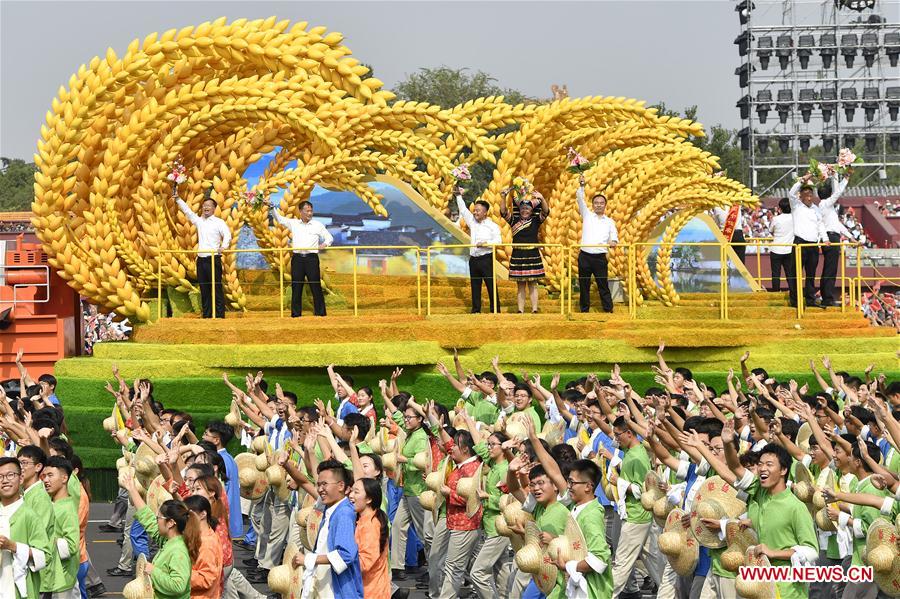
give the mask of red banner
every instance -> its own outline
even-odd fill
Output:
[[[727,241],[731,241],[734,231],[740,215],[740,205],[733,205],[729,211],[722,232]]]

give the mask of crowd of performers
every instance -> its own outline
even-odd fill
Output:
[[[617,366],[605,379],[592,374],[570,381],[504,372],[497,357],[482,374],[463,370],[455,353],[453,366],[436,365],[455,401],[450,407],[416,396],[397,368],[375,391],[328,367],[334,398],[310,404],[258,372],[236,385],[223,375],[223,396],[232,395],[231,409],[198,434],[190,412],[165,408],[147,380],[107,385],[116,406],[102,425],[121,446],[118,510],[107,529],[125,528],[121,560],[108,574],[133,577],[123,592],[128,599],[264,597],[253,585],[286,597],[384,598],[405,596],[413,585],[428,597],[631,598],[647,592],[668,598],[860,597],[900,596],[897,519],[900,493],[900,384],[868,369],[860,376],[835,370],[827,357],[809,365],[817,383],[799,386],[794,380],[775,380],[743,354],[719,391],[693,378],[689,369],[668,367],[660,345],[653,386],[639,395]],[[85,596],[90,564],[84,541],[89,499],[51,376],[33,382],[22,367],[22,398],[0,402],[2,428],[11,441],[0,463],[0,591],[6,597]],[[767,582],[740,576],[741,565],[830,567],[833,576],[812,582]],[[871,566],[875,578],[861,581],[842,575],[857,566]],[[253,548],[254,557],[236,565],[232,542]]]

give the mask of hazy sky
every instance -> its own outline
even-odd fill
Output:
[[[678,109],[697,103],[701,122],[708,126],[719,123],[735,128],[739,126],[739,115],[734,103],[741,94],[733,71],[740,63],[733,41],[740,31],[733,0],[683,1],[679,0],[570,2],[556,1],[526,2],[338,2],[257,2],[246,0],[239,2],[136,2],[24,1],[0,0],[0,156],[31,160],[45,115],[60,85],[64,85],[79,66],[112,47],[121,57],[130,41],[150,33],[210,21],[221,16],[253,19],[271,16],[325,26],[345,34],[345,43],[358,59],[371,65],[388,88],[419,68],[443,66],[487,71],[504,87],[516,88],[533,97],[549,97],[551,83],[567,84],[571,96],[608,95],[659,101]]]

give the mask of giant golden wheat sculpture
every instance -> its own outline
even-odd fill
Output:
[[[407,181],[436,208],[446,205],[453,167],[461,161],[497,163],[486,197],[494,206],[513,176],[527,176],[550,202],[551,214],[542,231],[545,243],[578,243],[579,220],[574,198],[578,178],[566,172],[566,148],[573,145],[596,163],[587,175],[589,190],[606,187],[609,214],[617,221],[622,243],[646,240],[665,214],[676,213],[665,234],[671,239],[692,215],[712,207],[756,202],[746,187],[732,180],[712,176],[718,159],[686,141],[687,136],[704,134],[701,124],[662,116],[633,99],[603,97],[566,99],[543,105],[509,105],[500,97],[483,98],[450,108],[394,100],[341,43],[342,34],[273,18],[255,21],[222,19],[133,41],[122,58],[111,50],[81,67],[54,101],[38,145],[33,222],[53,267],[76,291],[104,308],[146,321],[151,313],[143,297],[155,288],[160,272],[163,285],[193,290],[194,260],[165,251],[194,248],[194,230],[170,199],[169,166],[179,157],[188,168],[188,179],[180,188],[181,196],[196,209],[208,188],[235,235],[245,223],[252,227],[262,247],[289,247],[288,230],[269,228],[265,208],[254,209],[239,200],[248,189],[241,173],[263,154],[281,148],[255,188],[266,194],[285,188],[281,209],[290,215],[316,184],[353,191],[377,214],[386,214],[379,197],[365,182],[374,174],[385,172]],[[638,263],[638,280],[643,294],[670,303],[678,299],[665,264],[654,279],[644,259]],[[224,261],[225,292],[232,309],[245,306],[233,256]],[[566,264],[563,251],[548,252],[548,283],[555,287]],[[624,274],[626,264],[623,250],[611,253],[611,271]],[[277,254],[265,254],[275,267]]]

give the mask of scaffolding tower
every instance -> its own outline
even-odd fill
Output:
[[[742,95],[737,104],[742,121],[739,141],[748,161],[752,188],[757,195],[764,195],[769,188],[789,186],[792,177],[801,174],[809,163],[809,147],[823,146],[823,161],[833,162],[840,148],[849,147],[864,159],[853,185],[885,183],[888,168],[900,166],[900,65],[900,0],[739,0],[735,7],[742,29],[735,41],[742,64],[735,70]],[[760,175],[765,170],[769,175],[764,188]]]

